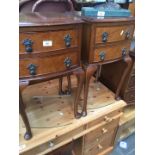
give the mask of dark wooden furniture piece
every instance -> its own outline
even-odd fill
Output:
[[[134,17],[122,18],[107,18],[87,17],[82,17],[85,22],[83,27],[83,31],[82,52],[82,59],[86,76],[84,88],[84,111],[86,111],[87,107],[87,101],[88,93],[89,81],[91,77],[97,69],[97,75],[99,75],[101,70],[101,66],[107,64],[122,60],[125,64],[125,68],[119,80],[116,90],[115,98],[118,100],[120,99],[120,92],[128,72],[132,64],[132,61],[128,54],[129,54],[130,45],[131,43],[131,39],[133,38],[134,26]]]
[[[76,75],[78,79],[78,86],[74,104],[74,114],[76,118],[80,118],[82,114],[78,112],[78,103],[85,76],[84,72],[81,66],[81,40],[82,20],[69,14],[66,15],[62,14],[52,13],[54,14],[46,13],[32,13],[22,14],[21,12],[20,16],[19,31],[20,31],[19,36],[19,59],[20,57],[19,66],[19,74],[20,82],[19,80],[20,88],[20,113],[22,117],[26,127],[25,139],[31,139],[32,135],[30,127],[25,111],[26,105],[24,105],[22,98],[22,93],[23,89],[30,85],[41,82],[56,78],[60,78],[60,77],[72,74]]]
[[[32,8],[34,4],[37,0],[20,0],[19,3],[19,12],[26,12],[24,13],[28,12],[32,12]]]
[[[59,12],[74,11],[73,5],[71,1],[69,0],[20,0],[19,3],[19,12],[26,12],[24,13],[33,12]]]
[[[81,11],[81,8],[84,7],[89,7],[87,6],[92,7],[93,7],[97,5],[101,4],[104,2],[99,2],[91,1],[93,2],[88,2],[84,1],[86,2],[82,1],[84,2],[76,0],[71,0],[73,4],[74,9],[77,11]]]
[[[111,64],[103,65],[100,78],[100,81],[113,91],[115,92],[117,87],[118,87],[119,80],[122,74],[126,64],[121,61]],[[127,102],[127,104],[134,104],[135,102],[135,55],[134,48],[133,50],[129,52],[129,54],[132,59],[132,63],[128,73],[125,79],[122,87],[120,93],[121,98]]]
[[[39,0],[35,2],[32,8],[32,12],[63,12],[70,11],[74,11],[73,5],[71,1],[72,0]]]
[[[71,1],[69,0],[57,0],[59,1],[55,0],[21,0],[19,3],[19,11],[21,12],[25,12],[23,13],[28,12],[26,13],[31,12],[59,12],[57,13],[61,12],[63,13],[67,12],[71,12],[74,11],[73,5]],[[62,89],[63,77],[60,77],[59,81],[60,85],[59,95],[60,93],[60,95],[67,94],[71,94],[71,82],[70,77],[71,76],[67,75],[68,83],[68,90],[64,91]]]

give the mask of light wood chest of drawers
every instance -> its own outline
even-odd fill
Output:
[[[31,121],[30,122],[32,126],[37,125],[36,122],[38,122],[38,127],[33,127],[34,137],[28,141],[24,140],[23,135],[25,129],[21,126],[20,146],[26,145],[24,146],[26,147],[20,150],[20,154],[25,155],[33,155],[31,154],[44,155],[50,153],[52,155],[55,151],[60,150],[63,146],[72,142],[74,147],[72,148],[75,155],[98,155],[100,154],[105,155],[112,151],[116,134],[116,131],[118,127],[119,120],[123,113],[123,108],[127,105],[123,100],[115,101],[114,97],[114,93],[113,93],[103,85],[100,83],[102,93],[101,93],[95,98],[89,96],[88,103],[88,113],[87,117],[83,117],[80,119],[75,119],[72,115],[72,108],[69,108],[71,104],[65,107],[62,105],[70,102],[66,96],[63,100],[64,103],[62,104],[60,103],[60,99],[55,99],[56,105],[48,104],[50,99],[43,100],[42,105],[42,110],[40,109],[40,105],[36,105],[35,108],[31,105],[33,108],[28,108],[27,111],[29,117]],[[37,85],[34,85],[25,90],[23,95],[24,95],[25,102],[28,102],[27,98],[30,98],[32,93],[36,90],[40,93],[39,89],[43,87],[48,87],[48,82],[44,83],[41,83]],[[51,86],[47,90],[49,91],[50,95],[56,92],[58,90],[56,89],[51,90]],[[58,84],[52,79],[51,84],[56,88]],[[65,114],[61,116],[61,121],[57,117],[59,112]],[[95,87],[94,79],[91,79],[91,87]],[[45,119],[41,119],[40,117],[36,118],[36,116],[41,116],[45,114]],[[56,113],[54,114],[47,112],[52,109]],[[54,123],[54,126],[49,126],[50,122]],[[90,89],[90,93],[94,93],[93,90],[95,89]],[[94,104],[93,108],[91,104],[92,100]],[[73,85],[77,82],[72,81]],[[49,117],[50,121],[46,122]],[[56,111],[61,108],[61,111]],[[33,116],[31,115],[33,109]],[[76,80],[73,77],[72,80]],[[32,103],[35,104],[32,100],[31,104]],[[38,119],[34,121],[33,119]],[[103,100],[104,102],[100,101]],[[73,98],[73,96],[70,97]]]

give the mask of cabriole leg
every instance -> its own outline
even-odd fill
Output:
[[[90,80],[93,75],[97,69],[97,65],[95,64],[91,64],[93,65],[84,66],[85,73],[85,77],[84,90],[84,103],[82,113],[83,116],[86,116],[87,114],[87,101],[88,97],[89,85]]]
[[[26,132],[24,136],[25,140],[27,140],[31,139],[32,135],[32,134],[29,122],[25,111],[25,107],[23,102],[21,93],[19,90],[19,111],[21,116],[26,128]]]
[[[116,91],[115,98],[116,100],[120,100],[120,92],[123,85],[125,79],[127,75],[132,64],[132,59],[128,56],[124,58],[123,59],[124,63],[125,61],[126,66],[125,71],[124,69],[123,75],[122,75],[119,83]]]
[[[81,68],[79,69],[77,69],[73,74],[77,76],[78,82],[77,91],[75,96],[74,105],[74,112],[75,118],[80,118],[82,114],[78,112],[78,105],[81,92],[84,84],[85,74],[83,69]]]

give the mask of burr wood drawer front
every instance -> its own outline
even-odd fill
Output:
[[[117,129],[119,122],[120,116],[117,117],[119,118],[114,119],[110,122],[104,125],[103,125],[100,127],[94,130],[87,134],[86,135],[84,139],[86,140],[84,140],[85,142],[85,148],[92,148],[92,146],[96,145],[102,141],[106,136],[110,132],[113,130]]]
[[[23,77],[33,77],[37,76],[42,75],[53,73],[55,73],[68,70],[69,69],[74,68],[78,66],[79,66],[78,52],[74,52],[76,51],[72,52],[68,52],[68,53],[54,55],[50,56],[42,57],[28,58],[20,59],[19,66],[20,64],[19,70],[20,78]]]
[[[114,42],[118,41],[127,40],[131,39],[133,36],[134,29],[134,25],[127,25],[111,26],[110,25],[106,27],[102,26],[98,26],[96,29],[95,42],[97,44],[101,44],[99,43],[104,44],[110,42]]]
[[[115,45],[111,45],[103,47],[99,47],[95,49],[94,54],[94,60],[92,61],[97,62],[102,62],[110,60],[113,60],[123,57],[129,53],[130,45],[130,43],[128,42],[124,42],[126,43],[123,43]]]
[[[60,50],[75,47],[79,46],[78,45],[78,30],[76,29],[71,29],[69,30],[57,30],[53,31],[37,32],[20,32],[19,39],[19,49],[20,53],[28,53],[26,54],[33,53],[49,52],[51,51]]]
[[[113,146],[114,137],[116,132],[116,130],[113,130],[109,132],[105,134],[105,135],[102,140],[102,141],[99,142],[95,145],[91,147],[84,150],[84,155],[97,155],[102,152],[106,151],[107,148],[108,150],[108,148]]]

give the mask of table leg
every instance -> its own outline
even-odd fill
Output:
[[[126,66],[125,71],[124,69],[123,75],[122,75],[120,80],[116,91],[115,98],[116,100],[120,100],[120,92],[123,85],[125,79],[127,75],[132,64],[132,59],[128,56],[124,58],[123,59],[124,63],[125,61]]]
[[[70,95],[71,93],[71,80],[70,76],[72,75],[68,74],[67,73],[67,78],[68,86],[66,92],[65,90],[65,94]]]
[[[32,135],[32,134],[29,122],[25,111],[25,107],[23,102],[21,93],[19,90],[19,111],[20,113],[26,128],[26,132],[24,136],[25,140],[27,140],[31,139]]]
[[[77,76],[78,82],[77,91],[75,96],[74,105],[74,112],[75,118],[80,118],[81,117],[81,113],[78,112],[78,105],[81,92],[84,84],[85,76],[84,70],[82,68],[78,69],[74,72],[72,73]]]
[[[62,88],[63,81],[63,77],[62,75],[59,79],[59,95],[65,95],[63,94],[70,95],[71,93],[71,80],[70,76],[72,75],[68,74],[67,75],[67,81],[68,83],[67,90],[63,91]]]
[[[84,90],[84,103],[82,113],[83,116],[86,116],[87,114],[87,100],[88,96],[89,84],[91,77],[92,75],[93,77],[93,75],[97,69],[97,65],[95,64],[91,64],[87,66],[84,66],[85,73],[85,77]]]
[[[63,95],[64,93],[62,89],[63,76],[62,75],[59,79],[59,95]]]

